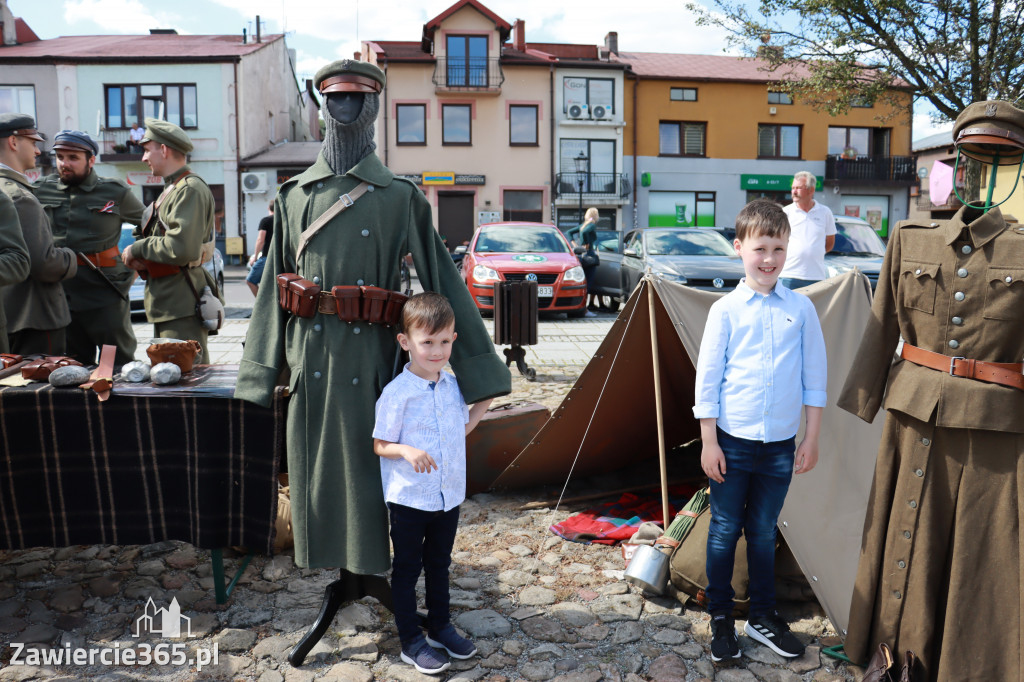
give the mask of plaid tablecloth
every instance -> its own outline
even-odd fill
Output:
[[[270,410],[234,399],[203,397],[142,397],[113,395],[102,404],[93,392],[79,389],[55,389],[46,384],[0,388],[0,550],[41,546],[59,547],[80,544],[148,544],[173,538],[208,550],[238,545],[270,554],[277,510],[277,473],[285,442],[285,396],[279,391]]]

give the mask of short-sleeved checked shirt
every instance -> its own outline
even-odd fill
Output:
[[[437,382],[428,381],[411,373],[408,363],[403,372],[386,386],[376,404],[376,420],[373,438],[408,445],[424,450],[434,459],[439,468],[428,473],[417,473],[405,459],[380,458],[384,500],[426,511],[450,510],[465,501],[466,471],[465,429],[469,419],[469,411],[454,376],[442,371]]]

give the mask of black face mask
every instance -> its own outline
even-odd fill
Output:
[[[350,124],[356,120],[361,112],[364,104],[365,94],[360,92],[333,92],[328,94],[327,99],[327,108],[332,118],[343,124]]]

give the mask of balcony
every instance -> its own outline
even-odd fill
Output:
[[[825,181],[885,185],[911,185],[917,183],[916,169],[913,157],[905,156],[863,156],[852,159],[831,155],[826,158]]]
[[[951,192],[945,203],[941,205],[932,205],[929,193],[923,193],[917,197],[917,210],[934,212],[945,211],[955,212],[961,208],[963,204],[957,197],[955,193]],[[961,187],[958,190],[962,193],[965,189]]]
[[[98,160],[102,162],[109,162],[126,161],[141,162],[143,150],[137,146],[132,146],[128,144],[130,137],[130,129],[103,129],[99,143],[100,151]]]
[[[628,177],[624,174],[614,173],[585,173],[568,172],[556,174],[556,198],[571,198],[580,195],[580,183],[582,179],[582,192],[585,198],[594,199],[615,199],[628,197],[631,187]]]
[[[445,57],[437,57],[432,79],[436,93],[483,94],[499,94],[505,78],[499,60],[495,58],[465,58],[449,59]]]

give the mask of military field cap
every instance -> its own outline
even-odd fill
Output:
[[[333,92],[353,92],[380,93],[386,81],[384,72],[375,65],[363,61],[346,59],[333,62],[321,68],[315,75],[314,82],[318,90],[322,94]]]
[[[144,122],[145,134],[139,144],[144,144],[150,141],[165,145],[184,154],[190,153],[193,149],[192,141],[186,133],[179,126],[166,121],[147,117]]]
[[[963,155],[988,164],[1007,165],[1019,163],[1024,155],[1024,111],[1005,101],[992,100],[970,104],[957,118],[953,131],[954,144]]]
[[[32,139],[36,141],[41,142],[45,140],[45,136],[36,129],[35,121],[33,117],[25,114],[15,113],[0,114],[0,137],[8,137],[16,135]]]
[[[98,146],[87,133],[82,131],[70,130],[63,130],[55,135],[53,149],[63,149],[75,151],[83,151],[95,156],[98,154]]]

